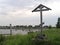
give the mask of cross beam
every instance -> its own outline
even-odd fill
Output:
[[[39,12],[39,11],[49,11],[49,10],[52,10],[51,9],[41,4],[35,8],[32,12]],[[43,9],[43,8],[46,8],[46,9]],[[39,10],[37,10],[38,8]],[[42,8],[40,9],[40,8]],[[42,10],[41,10],[42,9]]]

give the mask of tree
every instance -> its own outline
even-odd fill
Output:
[[[31,31],[31,30],[33,26],[31,25],[28,26],[29,31]]]
[[[57,28],[60,28],[60,19],[59,17],[56,25]]]
[[[32,28],[32,25],[29,25],[28,28]]]
[[[53,27],[50,25],[47,27],[50,29]]]

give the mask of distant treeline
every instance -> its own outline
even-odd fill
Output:
[[[30,26],[24,25],[26,26],[22,25],[15,25],[17,26],[12,26],[12,29],[32,29],[30,28],[39,29],[40,27],[40,25],[34,25],[36,26],[28,25]],[[10,29],[10,26],[0,26],[0,29]],[[47,26],[43,26],[43,28],[51,28],[53,26],[49,25],[50,26],[45,25]]]
[[[40,26],[36,26],[28,25],[30,26],[22,25],[15,25],[17,26],[12,26],[12,29],[22,29],[26,28],[24,29],[33,28],[40,28]],[[10,29],[10,26],[0,26],[0,29]]]

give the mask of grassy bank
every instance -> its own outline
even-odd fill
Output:
[[[46,40],[40,41],[35,41],[31,40],[36,36],[36,33],[29,34],[25,35],[19,35],[9,36],[3,37],[5,36],[1,37],[5,40],[1,41],[0,40],[0,45],[2,44],[3,45],[60,45],[60,29],[50,29],[43,31],[44,35],[45,33],[47,37],[47,42]]]

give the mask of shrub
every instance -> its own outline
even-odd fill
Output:
[[[0,45],[3,45],[3,43],[5,40],[5,36],[1,35],[0,36]]]

